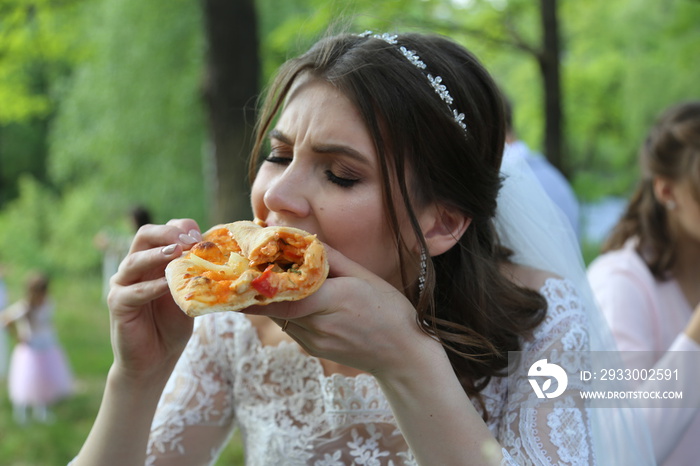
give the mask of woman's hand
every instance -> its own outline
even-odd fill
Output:
[[[317,292],[301,301],[276,303],[248,308],[244,313],[269,316],[281,326],[288,320],[285,331],[305,349],[309,354],[368,372],[376,376],[385,375],[392,371],[410,370],[412,352],[419,352],[422,344],[432,346],[444,355],[439,344],[422,332],[416,322],[414,307],[406,297],[393,286],[326,245],[330,267],[329,277]]]
[[[300,344],[309,354],[368,372],[374,376],[392,409],[402,433],[420,464],[464,464],[464,458],[471,458],[474,464],[491,464],[483,457],[484,445],[494,445],[499,453],[498,444],[467,396],[456,376],[444,349],[439,342],[425,334],[418,326],[413,306],[400,290],[328,247],[330,276],[317,292],[300,301],[278,303],[246,309],[245,313],[270,316],[281,326],[287,320],[286,332]]]
[[[194,220],[180,220],[172,220],[165,225],[147,225],[139,229],[132,243],[129,253],[120,265],[118,271],[112,278],[108,301],[111,318],[111,336],[114,358],[113,370],[117,370],[120,375],[136,380],[148,382],[152,376],[168,377],[192,333],[193,320],[182,312],[172,299],[164,275],[165,266],[201,239],[199,228]]]

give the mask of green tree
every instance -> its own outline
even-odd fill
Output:
[[[205,183],[210,187],[209,218],[211,223],[223,223],[235,220],[251,218],[248,190],[247,161],[253,145],[253,131],[256,114],[256,99],[259,89],[260,73],[257,18],[254,0],[241,0],[234,2],[227,0],[202,0],[207,48],[203,92],[208,118],[210,141],[208,178]]]
[[[157,220],[186,215],[200,220],[205,216],[202,155],[204,126],[199,92],[203,55],[201,11],[198,5],[184,0],[140,2],[136,0],[120,1],[100,0],[86,5],[76,25],[79,36],[89,47],[89,52],[75,68],[70,80],[65,81],[55,94],[61,98],[52,123],[49,141],[48,176],[56,196],[46,202],[49,214],[42,217],[47,235],[34,244],[60,270],[83,270],[95,267],[99,262],[99,254],[92,245],[93,235],[105,226],[119,224],[132,203],[144,203],[154,211]],[[26,202],[19,198],[2,213],[0,225],[3,235],[21,237],[23,233],[18,227],[19,206]],[[4,251],[2,260],[20,262],[27,260],[13,250]]]
[[[81,58],[83,49],[78,40],[75,27],[83,0],[50,1],[2,0],[0,4],[0,207],[18,195],[18,181],[21,175],[29,173],[44,183],[48,182],[46,168],[48,127],[59,98],[56,94],[56,85],[66,78],[70,69]]]

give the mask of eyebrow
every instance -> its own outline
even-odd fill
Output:
[[[278,129],[274,129],[270,131],[269,136],[270,139],[276,139],[285,144],[289,145],[293,145],[293,144],[292,140],[285,135],[280,131]]]
[[[341,154],[346,155],[361,162],[369,163],[369,158],[361,152],[358,151],[348,146],[340,144],[317,144],[312,146],[313,151],[320,154]],[[292,146],[294,145],[292,139],[277,129],[272,129],[269,134],[269,139],[275,139],[285,144]]]

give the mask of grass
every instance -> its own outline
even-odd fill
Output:
[[[58,277],[52,282],[51,293],[56,306],[55,323],[60,342],[68,357],[76,379],[76,394],[52,407],[53,422],[48,424],[32,423],[22,426],[16,424],[13,419],[5,381],[0,382],[0,466],[42,466],[65,465],[77,454],[90,429],[100,403],[106,375],[112,360],[112,355],[109,337],[109,317],[107,308],[101,298],[101,278],[97,275],[82,277]],[[244,464],[240,438],[236,435],[222,453],[216,464],[237,466]],[[10,280],[10,300],[18,299],[21,285]]]

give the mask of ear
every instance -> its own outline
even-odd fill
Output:
[[[654,194],[657,200],[664,206],[675,205],[676,201],[675,192],[675,183],[671,179],[660,176],[655,176],[652,181],[653,185]]]
[[[468,228],[472,219],[457,211],[443,206],[437,205],[428,210],[421,224],[430,255],[435,256],[439,255],[447,251],[455,245]]]

